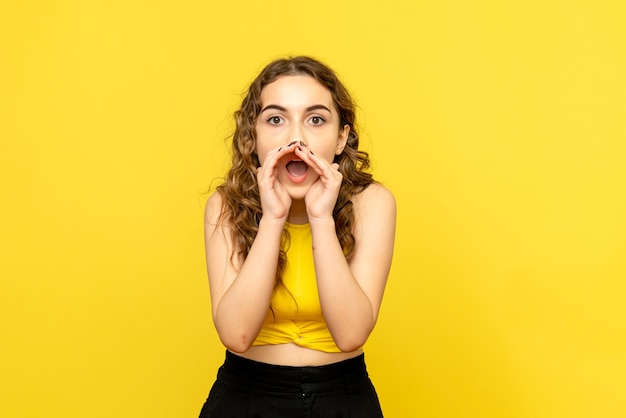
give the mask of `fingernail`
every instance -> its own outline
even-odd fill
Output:
[[[282,149],[282,147],[279,147],[278,151],[279,153]]]
[[[310,154],[313,155],[314,155],[313,151],[311,150],[310,149]]]
[[[300,145],[303,146],[307,146],[302,142],[304,141],[299,141]]]
[[[288,147],[293,145],[297,143],[297,141],[292,141],[292,142],[288,144]]]
[[[302,149],[299,145],[298,148],[297,146],[298,150],[302,151]]]

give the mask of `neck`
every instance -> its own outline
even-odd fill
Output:
[[[292,201],[288,219],[288,222],[292,224],[308,224],[308,217],[304,200],[298,200],[296,201]]]

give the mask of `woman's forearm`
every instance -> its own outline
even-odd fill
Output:
[[[262,326],[268,310],[274,285],[281,238],[284,222],[270,221],[265,222],[261,220],[257,235],[235,279],[222,296],[214,313],[214,322],[221,340],[230,349],[237,352],[244,352],[251,346]]]
[[[352,351],[359,348],[365,343],[375,324],[375,314],[370,300],[354,276],[346,259],[336,234],[334,220],[330,218],[325,220],[315,220],[311,225],[313,240],[313,251],[319,297],[324,317],[335,342],[342,351]]]

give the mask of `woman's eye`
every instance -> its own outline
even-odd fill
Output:
[[[282,118],[278,116],[273,116],[268,119],[268,123],[272,124],[273,125],[277,125],[281,123],[282,122]]]
[[[322,117],[318,116],[313,116],[310,120],[310,122],[314,125],[320,125],[324,123],[324,119]]]

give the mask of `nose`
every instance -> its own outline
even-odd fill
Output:
[[[308,146],[308,142],[306,138],[305,137],[303,129],[297,124],[291,129],[289,139],[291,141],[297,141],[301,142],[306,146]]]

